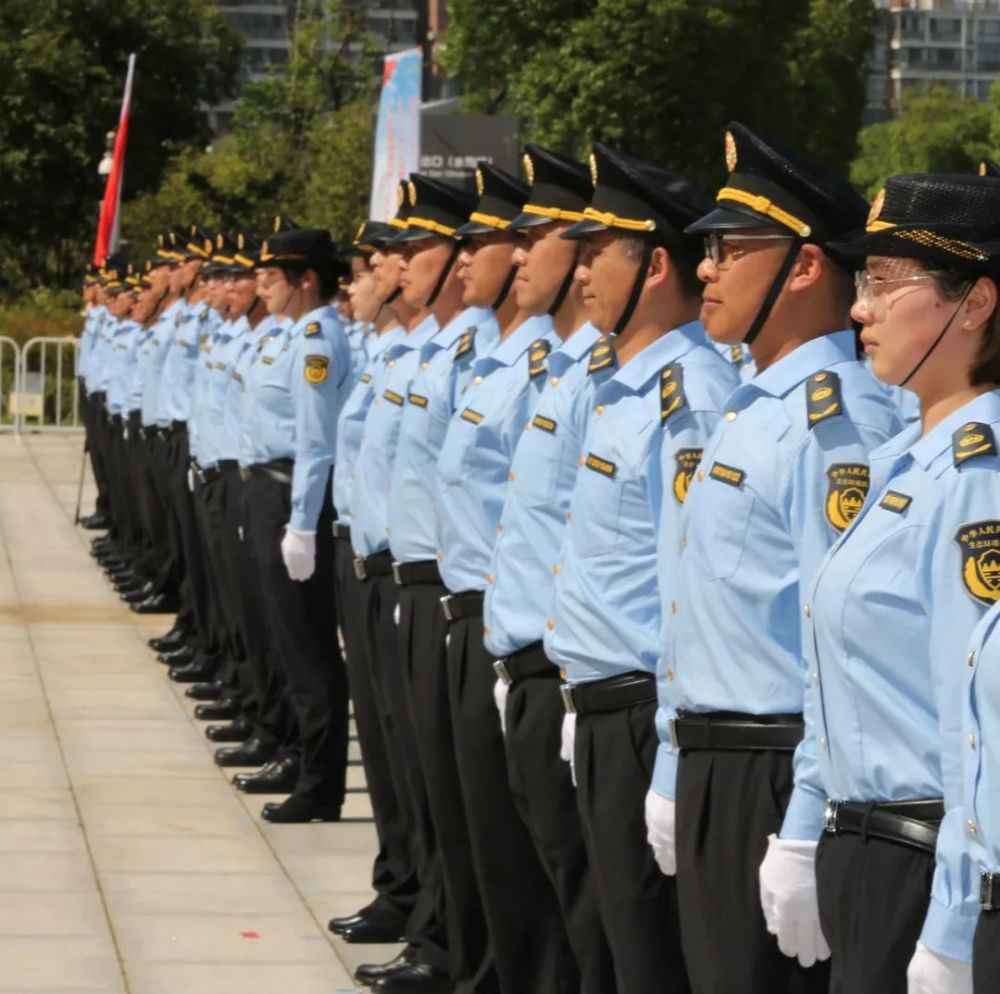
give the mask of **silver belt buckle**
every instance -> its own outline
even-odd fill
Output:
[[[356,557],[353,562],[354,573],[359,581],[364,581],[366,578],[366,571],[364,559],[360,557]]]
[[[831,799],[827,799],[824,812],[824,830],[831,834],[836,834],[837,830],[836,826],[837,814],[839,806],[839,802]]]
[[[395,560],[392,564],[392,574],[396,585],[402,585],[402,581],[400,577],[400,563]]]
[[[508,687],[512,685],[513,680],[505,664],[505,659],[495,660],[493,666],[494,671],[498,678]]]
[[[451,611],[451,603],[452,595],[446,595],[440,598],[441,603],[444,616],[449,623],[454,620]]]
[[[573,696],[573,687],[567,683],[560,686],[560,693],[566,714],[576,714],[577,710]]]
[[[994,910],[994,874],[987,872],[981,873],[980,894],[980,907],[984,910]]]
[[[673,748],[678,749],[680,748],[677,736],[676,724],[678,720],[676,716],[668,718],[668,726],[670,741]]]

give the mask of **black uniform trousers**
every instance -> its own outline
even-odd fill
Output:
[[[1000,911],[981,911],[976,927],[973,951],[973,994],[996,994],[1000,989]]]
[[[483,645],[482,616],[452,621],[448,634],[447,661],[450,705],[463,802],[469,826],[473,858],[490,937],[501,994],[525,994],[529,992],[575,993],[578,981],[576,963],[570,950],[554,890],[539,860],[529,834],[516,809],[509,786],[501,728],[493,694],[494,675],[491,658]]]
[[[416,867],[399,800],[395,793],[374,675],[370,665],[365,619],[373,609],[370,603],[376,591],[358,579],[353,568],[354,556],[349,537],[335,539],[335,562],[340,623],[344,641],[350,694],[369,796],[373,811],[379,847],[373,866],[372,884],[377,896],[371,907],[383,911],[396,911],[404,921],[413,910],[418,891]]]
[[[907,994],[907,968],[921,933],[929,902],[935,863],[933,856],[902,844],[857,835],[824,833],[817,848],[816,873],[821,929],[831,950],[830,994]]]
[[[766,854],[768,836],[779,832],[793,787],[792,752],[681,751],[678,770],[676,808],[677,880],[684,952],[695,994],[745,994],[749,991],[779,994],[828,994],[830,961],[806,969],[779,950],[775,937],[768,932],[760,903],[759,868]]]
[[[579,969],[581,994],[612,994],[615,990],[614,966],[597,903],[596,890],[577,810],[577,797],[569,765],[560,757],[561,731],[564,712],[557,669],[553,666],[550,675],[521,680],[509,689],[505,714],[505,748],[509,781],[514,802],[529,831],[539,857],[553,885]]]
[[[88,394],[81,378],[80,383],[80,392],[87,447],[97,491],[95,511],[101,514],[107,514],[110,506],[108,480],[108,473],[101,430],[104,413],[104,404],[106,396],[103,392],[95,392]]]
[[[243,492],[249,531],[243,537],[251,543],[259,571],[260,591],[287,685],[291,710],[297,725],[302,748],[299,778],[294,794],[314,798],[331,806],[342,805],[345,797],[348,736],[348,701],[346,672],[336,636],[337,615],[333,583],[332,507],[326,485],[324,504],[317,521],[315,571],[307,582],[290,580],[279,548],[291,511],[291,486],[259,473],[246,480]]]
[[[371,671],[375,679],[383,736],[389,757],[394,791],[400,806],[418,886],[417,898],[407,920],[404,936],[413,948],[416,960],[442,970],[448,970],[444,885],[441,865],[437,857],[417,748],[417,737],[411,714],[404,676],[400,639],[395,615],[398,605],[398,588],[391,574],[368,578],[363,584],[371,589],[372,596],[368,599],[367,638]]]
[[[499,989],[472,854],[469,828],[463,805],[449,701],[445,642],[449,624],[442,613],[440,599],[448,593],[441,583],[409,583],[399,588],[400,619],[399,628],[401,659],[431,822],[444,878],[448,932],[449,970],[456,994],[495,994]]]
[[[152,548],[152,560],[156,571],[153,577],[153,594],[176,595],[180,585],[180,565],[175,556],[168,527],[168,484],[156,453],[160,440],[141,425],[141,413],[135,412],[130,418],[130,436],[135,438],[137,458],[136,462],[137,486],[143,518]]]

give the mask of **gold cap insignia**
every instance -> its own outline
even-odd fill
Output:
[[[525,175],[528,183],[533,185],[535,181],[535,175],[533,163],[530,154],[524,153],[522,161]]]
[[[415,184],[411,181],[407,181],[407,188],[409,200],[411,206],[416,206],[417,202],[417,190]]]
[[[987,175],[987,167],[985,162],[980,162],[978,169],[978,176],[983,177]]]
[[[589,158],[590,173],[592,184],[596,187],[598,180],[598,169],[596,157],[592,152]]]
[[[237,236],[237,246],[239,250],[243,250],[245,246],[245,237],[243,233],[239,233]]]
[[[883,187],[876,196],[872,204],[867,221],[867,225],[869,226],[879,219],[882,210],[884,205],[885,197],[885,190]]]
[[[359,226],[355,235],[354,240],[355,242],[359,241],[364,231],[365,227],[365,222],[362,222]]]
[[[280,215],[276,215],[274,219],[273,227],[273,231],[276,233],[280,232],[281,228],[281,219]]]
[[[484,177],[481,169],[477,168],[475,172],[475,178],[477,193],[480,197],[484,194],[485,186]]]
[[[405,184],[401,181],[397,190],[397,206],[402,207],[406,199]]]
[[[725,159],[727,168],[731,174],[736,169],[738,160],[737,148],[735,140],[731,132],[727,131],[725,135],[724,141]]]
[[[163,247],[165,242],[164,235],[161,233],[157,235],[157,243],[158,247]]]
[[[224,235],[220,232],[216,237],[215,244],[217,248],[221,250],[224,244]]]

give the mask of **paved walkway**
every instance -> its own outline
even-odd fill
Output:
[[[367,900],[374,834],[359,765],[351,766],[347,822],[335,825],[269,826],[256,817],[263,800],[238,794],[211,760],[211,751],[181,689],[170,683],[144,640],[167,629],[170,617],[139,618],[123,607],[88,555],[88,535],[72,525],[82,442],[79,436],[0,436],[0,992],[67,994],[343,994],[355,991],[349,972],[361,961],[379,961],[395,951],[385,947],[349,947],[333,940],[324,926],[330,915],[351,913]],[[85,489],[84,510],[92,509],[93,492]]]

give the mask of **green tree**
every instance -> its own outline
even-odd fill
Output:
[[[836,168],[847,169],[864,102],[865,63],[875,16],[872,0],[588,0],[584,1],[496,0],[487,6],[475,0],[451,0],[451,23],[442,60],[464,87],[468,109],[518,114],[527,137],[583,155],[594,140],[605,141],[714,185],[723,177],[722,135],[728,120],[736,119],[796,146]]]
[[[0,119],[0,206],[4,219],[0,241],[0,294],[7,295],[44,283],[67,285],[77,276],[90,251],[102,187],[96,173],[106,132],[117,124],[128,52],[137,54],[125,189],[126,196],[157,187],[171,150],[209,137],[202,106],[230,94],[238,65],[239,41],[212,0],[159,0],[154,4],[131,0],[103,3],[94,0],[5,0],[0,6],[0,85],[4,106]]]
[[[890,175],[906,172],[970,172],[975,170],[981,158],[990,153],[991,110],[989,106],[958,94],[948,86],[938,86],[903,96],[900,103],[898,116],[893,120],[868,126],[859,135],[859,153],[851,166],[850,175],[853,182],[870,196],[874,195]]]

